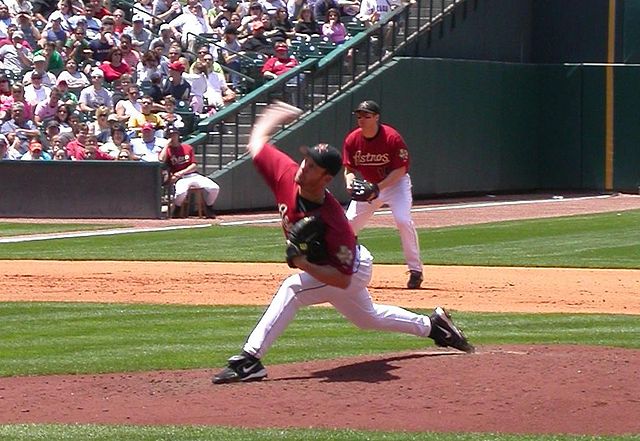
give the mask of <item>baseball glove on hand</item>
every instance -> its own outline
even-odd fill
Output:
[[[379,189],[377,184],[361,179],[357,178],[353,180],[351,190],[351,198],[356,201],[366,202],[370,202],[378,197],[379,193]]]
[[[293,225],[287,237],[286,259],[289,267],[293,268],[297,267],[293,263],[293,258],[301,255],[305,255],[310,263],[318,263],[326,258],[326,251],[324,238],[325,230],[324,224],[320,218],[315,216],[308,216],[301,219]]]

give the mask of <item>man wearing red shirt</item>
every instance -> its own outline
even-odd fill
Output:
[[[411,216],[412,198],[411,190],[412,186],[409,174],[409,153],[405,142],[400,134],[391,126],[380,123],[380,108],[376,102],[369,100],[361,102],[355,111],[358,127],[348,134],[343,143],[343,163],[345,167],[345,178],[347,190],[350,191],[357,172],[364,179],[377,185],[380,192],[378,197],[368,202],[351,201],[347,211],[347,217],[356,235],[363,228],[374,212],[386,203],[391,209],[400,237],[410,276],[407,286],[410,290],[419,288],[423,280],[423,269],[417,232]]]
[[[299,116],[300,110],[282,102],[268,107],[254,127],[249,140],[248,149],[258,171],[263,177],[275,196],[284,232],[287,237],[295,223],[307,216],[316,216],[323,222],[325,230],[324,239],[326,256],[312,262],[303,254],[286,252],[288,264],[303,271],[288,277],[281,285],[269,306],[243,346],[241,354],[231,357],[227,367],[212,378],[215,384],[264,379],[268,375],[261,360],[279,335],[283,332],[301,307],[328,302],[350,321],[361,328],[400,332],[434,339],[438,346],[450,346],[466,352],[473,352],[473,348],[453,323],[447,312],[438,306],[430,316],[420,315],[398,307],[373,303],[367,288],[372,274],[372,256],[366,248],[357,243],[341,205],[326,188],[342,167],[341,154],[326,143],[302,150],[306,158],[299,164],[267,142],[274,130]]]
[[[174,206],[174,216],[179,213],[188,193],[189,188],[203,188],[205,195],[205,200],[207,208],[207,217],[211,218],[215,218],[213,207],[218,195],[220,189],[217,183],[210,179],[196,172],[197,168],[194,155],[193,149],[190,145],[181,143],[179,130],[175,126],[170,126],[164,131],[169,140],[168,144],[162,149],[158,156],[158,160],[165,163],[169,167],[170,181],[175,185]]]

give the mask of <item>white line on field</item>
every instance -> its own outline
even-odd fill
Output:
[[[146,232],[154,232],[196,228],[203,228],[212,226],[212,224],[202,224],[198,225],[171,226],[154,228],[124,228],[90,231],[86,231],[63,233],[55,233],[25,236],[0,238],[0,243],[12,243],[58,239],[76,238],[87,237],[113,235]]]
[[[499,206],[522,205],[544,203],[554,202],[555,203],[577,201],[581,200],[609,198],[611,195],[599,195],[595,196],[589,196],[570,198],[565,198],[561,196],[556,196],[547,199],[533,200],[521,200],[513,201],[470,203],[460,203],[440,206],[413,208],[411,212],[425,212],[442,211],[458,209],[483,208]],[[250,220],[223,222],[219,225],[228,226],[259,224],[280,223],[280,218],[269,218],[271,219]],[[387,215],[391,214],[391,210],[378,210],[373,215]]]

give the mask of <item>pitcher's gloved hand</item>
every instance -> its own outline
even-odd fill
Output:
[[[307,216],[296,222],[292,227],[287,236],[287,240],[286,257],[288,265],[292,268],[296,267],[293,261],[293,257],[304,255],[310,263],[318,263],[326,259],[326,250],[324,238],[325,230],[324,224],[320,218],[315,216]]]

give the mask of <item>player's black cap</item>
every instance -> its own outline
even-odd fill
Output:
[[[319,166],[327,170],[327,172],[333,176],[336,176],[342,167],[342,157],[339,151],[331,145],[322,143],[311,147],[302,147],[301,150],[304,155],[309,157]]]
[[[366,101],[361,102],[353,112],[364,112],[376,114],[380,114],[380,107],[375,101],[371,100],[364,100]]]

